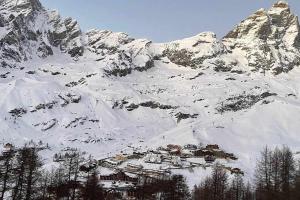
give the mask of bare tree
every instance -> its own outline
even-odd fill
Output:
[[[287,200],[291,199],[291,186],[292,186],[295,174],[295,162],[293,157],[293,153],[291,151],[288,147],[284,146],[281,151],[281,156],[280,160],[281,160],[280,172],[281,186],[282,198],[286,199]]]
[[[271,163],[272,155],[272,151],[267,147],[266,146],[262,152],[261,151],[261,156],[257,163],[255,176],[256,180],[256,199],[259,200],[272,200],[272,185],[271,181],[272,167],[272,161]]]
[[[11,148],[6,149],[8,150],[3,151],[0,157],[0,176],[1,194],[0,199],[3,200],[6,192],[10,189],[10,185],[13,180],[13,170],[14,172],[13,166],[13,162],[15,154],[15,151],[13,147],[11,145]]]

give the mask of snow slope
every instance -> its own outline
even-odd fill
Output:
[[[2,144],[9,142],[19,145],[31,140],[48,142],[52,150],[44,154],[49,158],[56,152],[67,147],[76,147],[88,152],[100,159],[120,152],[132,151],[128,146],[140,147],[144,149],[153,148],[171,143],[184,145],[189,143],[218,144],[228,152],[232,152],[239,157],[238,164],[250,176],[253,172],[257,156],[264,145],[289,145],[294,151],[300,151],[299,123],[300,115],[300,71],[299,24],[296,16],[291,13],[287,4],[280,1],[267,11],[261,9],[244,21],[220,41],[213,33],[202,33],[194,37],[163,44],[157,44],[145,39],[134,39],[124,33],[114,33],[110,31],[92,30],[84,34],[74,19],[62,19],[56,11],[48,11],[36,0],[0,0],[0,56],[1,60],[0,77],[0,138]]]

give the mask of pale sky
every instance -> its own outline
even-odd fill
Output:
[[[136,38],[146,38],[158,42],[164,42],[183,38],[195,35],[201,32],[208,31],[215,32],[220,39],[238,23],[252,13],[260,8],[268,8],[277,0],[40,0],[46,8],[57,9],[65,17],[69,16],[78,20],[81,26],[84,31],[94,28],[105,30],[110,30],[118,32],[125,32]],[[300,0],[290,0],[289,3],[292,9],[297,15],[300,14]]]

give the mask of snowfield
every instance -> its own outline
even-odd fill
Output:
[[[11,22],[4,22],[5,26],[0,28],[0,38],[2,43],[0,55],[2,61],[8,62],[0,68],[0,144],[11,143],[21,145],[31,140],[47,142],[52,149],[41,153],[47,158],[47,164],[51,164],[53,154],[67,147],[75,147],[87,152],[99,160],[123,152],[131,152],[133,146],[146,150],[169,144],[217,144],[223,149],[236,155],[240,159],[233,164],[246,172],[246,177],[252,177],[257,157],[266,144],[272,147],[286,145],[296,152],[300,152],[300,139],[299,135],[300,125],[300,67],[295,60],[300,58],[299,48],[295,44],[299,42],[299,23],[295,25],[294,18],[289,26],[288,32],[282,35],[285,47],[276,49],[270,35],[265,47],[271,46],[264,59],[248,55],[262,54],[260,46],[261,40],[250,43],[253,37],[257,38],[256,31],[264,19],[255,19],[257,24],[248,34],[219,41],[213,33],[203,33],[191,38],[180,40],[165,44],[155,44],[147,40],[136,40],[123,33],[93,30],[86,33],[79,33],[74,39],[72,35],[78,28],[75,22],[61,22],[58,14],[40,9],[14,8],[14,4],[1,4],[0,15],[5,17],[9,11],[17,16],[21,14],[38,16],[35,21],[31,18],[25,19],[24,24],[34,30],[54,30],[58,33],[70,31],[62,42],[55,46],[50,40],[48,35],[38,36],[37,42],[29,41],[20,53],[17,46],[22,44],[10,44],[5,38],[12,28]],[[200,177],[206,176],[210,171],[196,170],[192,172],[177,170],[188,177],[188,182],[190,186],[200,182]],[[35,53],[42,40],[54,53],[40,57]],[[9,48],[24,58],[30,55],[31,59],[16,61],[5,53]],[[284,56],[286,64],[280,72],[275,75],[273,69],[277,68]],[[268,15],[286,13],[275,6]],[[264,69],[262,63],[270,63],[271,67]],[[243,22],[240,26],[248,26],[249,20]],[[71,56],[75,48],[80,54]],[[77,49],[78,45],[84,49],[84,53]],[[236,45],[234,49],[230,50],[230,45]],[[254,67],[248,63],[259,63]],[[275,29],[277,24],[272,24],[271,28]],[[293,62],[293,67],[287,65]],[[246,48],[252,49],[250,53]]]

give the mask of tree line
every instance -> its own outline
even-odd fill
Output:
[[[96,161],[90,156],[88,156],[76,149],[68,149],[54,156],[55,167],[47,167],[41,157],[41,151],[48,147],[39,144],[29,143],[19,148],[10,147],[4,150],[0,156],[0,200],[91,200],[123,199],[118,193],[109,194],[102,187],[99,177],[99,173]],[[149,182],[145,181],[140,181],[133,191],[136,199],[141,200],[154,200],[158,199],[163,200],[300,200],[300,161],[296,161],[290,149],[285,147],[272,149],[265,147],[261,153],[260,157],[257,161],[254,180],[250,183],[245,181],[243,175],[237,174],[233,176],[228,174],[227,170],[219,164],[215,164],[213,168],[212,173],[190,191],[185,178],[181,175],[174,175]]]
[[[219,165],[215,165],[210,176],[205,179],[200,185],[194,187],[192,200],[300,200],[300,161],[296,161],[291,150],[285,146],[281,148],[276,148],[273,150],[267,147],[264,148],[256,165],[255,175],[253,184],[245,183],[242,175],[236,175],[230,179],[225,169],[224,169]]]
[[[57,166],[50,169],[44,169],[43,165],[44,165],[42,158],[40,156],[40,151],[46,148],[34,143],[29,143],[20,148],[15,148],[11,146],[3,151],[0,156],[0,200],[57,200],[61,199],[72,200],[78,199],[87,200],[93,200],[104,199],[104,193],[99,181],[99,176],[95,162],[91,157],[85,159],[81,152],[76,149],[70,149],[59,155],[59,160],[56,161]]]

